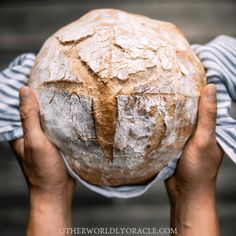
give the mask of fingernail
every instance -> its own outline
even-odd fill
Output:
[[[23,86],[20,90],[19,95],[21,103],[22,102],[27,101],[25,100],[29,99],[30,95],[30,91],[28,87],[27,86]]]
[[[206,99],[212,100],[216,100],[216,89],[215,85],[208,85],[206,97],[208,98]]]

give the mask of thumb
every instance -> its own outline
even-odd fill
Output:
[[[24,135],[25,139],[37,139],[37,137],[43,133],[41,127],[39,117],[39,109],[37,101],[35,96],[33,92],[29,87],[25,86],[24,86],[20,89],[19,93],[20,101],[20,113]]]
[[[196,132],[201,132],[201,134],[206,134],[209,138],[209,135],[215,135],[216,118],[217,114],[217,110],[216,93],[216,88],[214,84],[208,84],[204,89],[202,95],[200,99],[198,115],[198,123]]]

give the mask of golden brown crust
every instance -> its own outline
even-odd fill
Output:
[[[37,57],[36,63],[31,73],[30,84],[36,93],[39,102],[42,124],[47,134],[54,144],[58,146],[65,155],[68,162],[72,169],[82,178],[93,184],[117,186],[117,185],[142,183],[149,179],[162,169],[166,164],[178,154],[191,134],[195,123],[198,99],[206,82],[204,70],[202,65],[191,49],[187,41],[177,27],[170,23],[158,21],[142,16],[126,13],[122,11],[109,9],[93,10],[76,21],[62,28],[46,41]]]

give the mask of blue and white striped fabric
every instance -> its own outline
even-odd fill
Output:
[[[23,133],[21,125],[19,110],[19,96],[18,91],[22,86],[27,84],[28,79],[31,69],[34,64],[35,58],[36,58],[34,54],[23,54],[15,59],[14,61],[10,63],[7,69],[3,70],[0,74],[0,141],[9,141],[23,136]]]
[[[236,121],[231,115],[231,103],[236,101],[236,39],[231,37],[222,35],[205,45],[193,45],[192,48],[205,66],[208,83],[212,83],[216,84],[217,90],[217,106],[218,110],[216,128],[217,141],[221,146],[229,157],[236,163]],[[19,108],[18,91],[20,87],[27,83],[30,70],[34,63],[35,59],[35,55],[31,54],[23,54],[12,62],[8,68],[0,73],[0,141],[9,141],[23,136],[19,113]],[[107,197],[129,198],[141,195],[157,182],[165,179],[173,174],[179,157],[181,153],[161,171],[156,176],[151,182],[145,185],[110,187],[101,187],[94,185],[88,183],[75,174],[66,161],[63,154],[61,153],[70,174],[88,188]]]
[[[215,83],[217,90],[217,112],[216,129],[217,141],[221,146],[224,150],[227,155],[236,163],[236,120],[232,117],[231,110],[231,105],[236,102],[236,39],[234,38],[222,35],[218,37],[214,40],[207,44],[202,46],[200,45],[193,45],[192,47],[195,52],[203,63],[206,70],[206,74],[208,83]]]

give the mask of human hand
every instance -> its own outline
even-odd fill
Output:
[[[71,203],[75,185],[75,181],[69,176],[63,161],[57,148],[52,144],[44,133],[41,127],[39,117],[39,107],[35,96],[32,90],[28,87],[25,86],[20,89],[20,113],[23,127],[24,137],[20,139],[11,142],[11,146],[17,155],[29,187],[31,206],[31,210],[29,222],[28,233],[34,235],[57,235],[58,233],[59,227],[65,227],[66,225],[70,225],[70,213]],[[43,233],[40,229],[44,229]],[[40,226],[35,228],[38,224]]]
[[[215,189],[217,174],[224,154],[222,148],[217,144],[215,131],[217,110],[216,97],[216,90],[215,85],[210,84],[205,87],[199,102],[199,108],[197,128],[185,147],[178,163],[175,174],[165,181],[166,186],[170,201],[172,210],[172,225],[180,225],[177,220],[184,222],[188,225],[185,221],[188,214],[188,220],[191,220],[191,210],[196,215],[192,218],[198,217],[197,223],[200,228],[200,214],[202,220],[206,218],[202,214],[209,217],[209,212],[214,213],[216,212],[215,207]],[[216,222],[216,213],[212,216],[214,222]],[[214,234],[203,234],[206,235],[217,235],[215,230]],[[185,211],[185,216],[183,217],[183,211]],[[192,231],[190,235],[195,235]],[[205,222],[209,222],[209,218]],[[199,234],[199,229],[197,233]]]
[[[217,174],[224,154],[222,148],[217,144],[215,131],[217,110],[216,99],[216,92],[215,85],[210,84],[205,87],[202,95],[200,99],[199,105],[198,122],[197,127],[193,135],[190,139],[185,147],[178,163],[177,168],[175,174],[166,181],[167,186],[172,188],[174,184],[179,190],[184,191],[190,193],[196,194],[196,191],[201,191],[205,188],[208,188],[209,185],[214,185],[216,180]]]

